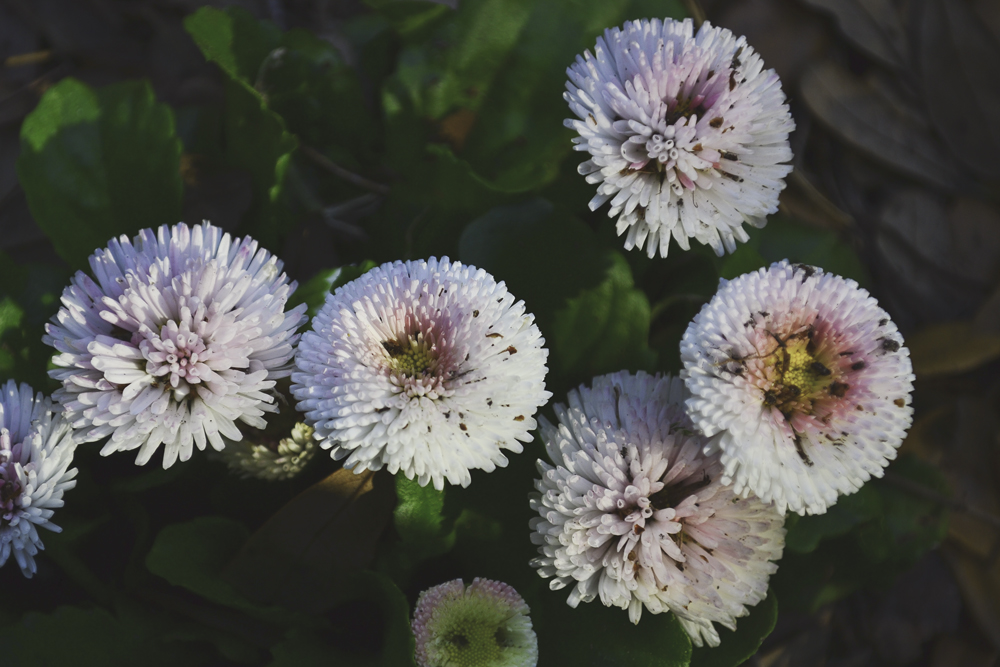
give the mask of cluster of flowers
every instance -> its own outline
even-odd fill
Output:
[[[136,464],[145,465],[162,446],[164,468],[212,445],[241,473],[275,479],[293,476],[320,446],[353,471],[387,469],[427,485],[470,485],[472,469],[494,470],[532,439],[536,413],[552,396],[545,388],[547,351],[532,314],[487,272],[445,258],[383,264],[329,295],[305,334],[305,304],[286,310],[293,289],[280,261],[249,238],[234,238],[210,224],[180,224],[113,240],[90,258],[91,274],[77,272],[44,339],[58,351],[52,376],[63,384],[50,401],[8,381],[0,405],[0,503],[0,565],[12,554],[29,577],[41,542],[35,526],[57,529],[49,520],[76,472],[69,468],[76,443],[106,440],[101,454],[137,450]],[[720,643],[715,623],[729,628],[763,597],[784,545],[784,512],[820,513],[889,464],[911,420],[912,368],[890,317],[855,283],[811,267],[782,262],[727,282],[690,324],[681,342],[681,377],[615,372],[570,392],[566,404],[555,404],[556,425],[542,417],[540,430],[550,462],[539,461],[531,527],[540,555],[532,563],[556,590],[570,585],[569,606],[595,599],[628,610],[630,620],[672,610],[696,645]],[[692,237],[721,253],[747,237],[742,222],[760,226],[773,210],[789,165],[788,133],[793,127],[777,78],[745,42],[725,29],[671,21],[638,21],[611,30],[569,69],[568,93],[578,149],[591,152],[579,170],[599,186],[592,208],[609,201],[627,245],[665,256],[671,236],[685,249]],[[524,601],[507,585],[478,579],[467,590],[459,579],[423,593],[413,623],[420,665],[537,664],[537,647]],[[274,445],[241,442],[246,428],[261,429],[278,409],[276,381],[291,376],[291,392],[306,420]]]

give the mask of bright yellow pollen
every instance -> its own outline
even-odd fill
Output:
[[[800,401],[809,401],[813,399],[833,381],[832,371],[814,355],[809,352],[809,341],[801,339],[787,341],[784,346],[775,350],[772,362],[779,374],[769,392],[764,396],[770,405],[776,405],[782,409]]]
[[[794,385],[799,387],[803,393],[808,393],[813,389],[818,377],[812,366],[817,360],[806,351],[807,343],[803,341],[796,341],[786,345],[786,351],[788,355],[788,365],[781,382],[786,386]]]
[[[454,624],[446,638],[446,644],[443,648],[448,657],[447,665],[454,665],[458,667],[488,667],[499,663],[502,656],[502,649],[497,640],[498,626],[494,623],[478,622],[474,619],[467,619]]]

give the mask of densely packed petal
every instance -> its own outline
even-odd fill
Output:
[[[9,380],[0,390],[0,499],[0,567],[13,555],[25,576],[30,578],[37,570],[34,557],[44,546],[38,531],[39,526],[58,533],[62,529],[51,521],[55,509],[63,506],[63,493],[76,485],[76,468],[70,468],[76,444],[72,427],[41,393],[34,395],[30,386]]]
[[[460,578],[423,591],[419,596],[413,618],[412,627],[416,640],[416,656],[418,667],[536,667],[538,659],[537,638],[533,630],[528,606],[512,587],[502,582],[476,578],[467,588]]]
[[[780,262],[721,284],[718,292],[693,320],[681,340],[683,375],[693,396],[686,402],[694,424],[720,447],[726,482],[734,484],[736,493],[753,493],[776,504],[779,511],[819,514],[835,503],[839,495],[853,493],[872,476],[880,477],[899,447],[912,420],[911,393],[914,378],[909,355],[894,324],[876,300],[854,282],[812,267]]]
[[[609,217],[616,218],[618,235],[626,234],[626,249],[645,246],[648,254],[666,257],[671,236],[686,251],[690,238],[711,246],[719,256],[748,238],[742,223],[763,227],[767,215],[775,212],[792,155],[787,137],[794,127],[777,74],[764,68],[760,56],[739,36],[705,22],[695,35],[691,20],[630,21],[621,28],[610,28],[598,39],[593,56],[588,50],[567,70],[569,81],[564,96],[577,119],[566,119],[566,126],[578,132],[575,149],[590,152],[591,158],[581,164],[578,171],[599,188],[589,207],[594,210],[610,200]]]
[[[557,426],[542,418],[542,436],[553,465],[539,460],[540,479],[530,505],[541,515],[531,521],[532,539],[542,554],[531,563],[554,590],[572,586],[567,603],[572,607],[599,597],[604,605],[627,609],[632,622],[638,623],[644,607],[650,613],[674,612],[696,645],[718,645],[720,639],[713,622],[734,629],[737,618],[766,597],[768,579],[784,546],[783,517],[754,496],[739,498],[722,481],[723,471],[719,456],[704,454],[705,438],[695,432],[684,412],[685,389],[681,379],[623,372],[594,378],[591,389],[583,386],[568,393],[569,405],[556,404]]]
[[[297,371],[293,375],[293,393],[324,448],[332,448],[332,456],[357,471],[386,467],[394,474],[399,471],[423,485],[470,484],[470,469],[493,470],[508,464],[503,449],[519,453],[536,425],[533,414],[551,396],[544,388],[547,351],[532,314],[487,272],[446,259],[387,263],[334,291],[313,321],[313,330],[304,334],[296,356]]]
[[[52,375],[64,385],[52,397],[64,406],[66,416],[90,441],[110,436],[101,454],[138,449],[137,464],[144,465],[163,444],[163,467],[189,459],[195,446],[203,451],[209,442],[217,451],[224,448],[223,436],[236,441],[242,437],[237,420],[259,429],[267,425],[263,414],[274,411],[272,391],[276,379],[289,375],[296,328],[304,321],[305,304],[285,313],[287,299],[295,287],[281,271],[282,263],[250,238],[234,238],[208,223],[189,227],[184,223],[141,231],[132,241],[123,235],[90,257],[93,278],[80,270],[62,294],[62,306],[47,328],[46,342],[58,350]]]

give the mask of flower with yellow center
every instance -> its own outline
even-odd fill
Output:
[[[912,420],[911,398],[913,375],[908,353],[887,313],[856,283],[815,268],[782,262],[721,284],[717,294],[688,327],[681,344],[684,378],[692,394],[686,405],[695,425],[713,440],[709,450],[721,449],[726,483],[733,483],[736,493],[753,493],[776,504],[780,511],[821,514],[843,494],[852,493],[873,475],[878,477],[893,458]]]

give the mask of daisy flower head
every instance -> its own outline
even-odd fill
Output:
[[[720,644],[715,622],[734,630],[737,618],[766,597],[769,576],[775,571],[784,546],[784,519],[774,508],[753,496],[740,498],[722,481],[723,469],[718,455],[705,455],[706,438],[695,432],[684,411],[685,387],[679,378],[620,372],[595,378],[590,388],[582,386],[568,394],[568,405],[556,404],[557,425],[541,419],[541,433],[552,464],[541,460],[531,507],[540,514],[530,523],[540,556],[530,563],[555,591],[570,585],[569,606],[599,598],[604,605],[627,609],[632,623],[638,623],[644,608],[651,614],[673,611],[696,646]]]
[[[11,379],[0,388],[0,567],[12,556],[28,579],[38,570],[34,558],[44,546],[38,531],[40,527],[58,533],[62,529],[51,521],[55,509],[63,506],[63,493],[76,485],[76,468],[70,468],[76,444],[72,427],[40,392],[36,396],[27,384],[18,385]]]
[[[735,250],[736,242],[749,239],[742,223],[762,228],[767,215],[775,212],[792,156],[787,136],[795,128],[777,74],[763,68],[763,61],[744,38],[705,22],[695,35],[691,19],[631,20],[621,28],[609,28],[598,40],[593,54],[585,51],[567,71],[569,78],[564,96],[577,119],[567,119],[564,124],[578,133],[574,149],[591,153],[577,170],[599,188],[589,207],[594,210],[610,200],[609,218],[617,218],[617,234],[626,234],[625,249],[644,247],[651,258],[657,253],[666,258],[671,236],[683,250],[689,249],[689,238],[712,247],[718,255]]]
[[[412,627],[416,640],[416,656],[418,667],[536,667],[538,659],[537,638],[533,630],[528,606],[512,586],[501,582],[477,578],[467,588],[460,578],[423,591],[419,596],[412,623]]]
[[[911,397],[913,377],[909,355],[893,322],[873,297],[856,283],[813,267],[782,261],[727,282],[722,280],[718,292],[688,326],[681,342],[682,374],[692,395],[686,406],[697,428],[713,439],[711,447],[721,449],[725,483],[732,483],[736,493],[752,493],[776,504],[778,510],[821,515],[842,494],[853,493],[872,476],[880,477],[902,441],[912,419]]]
[[[519,454],[536,425],[533,414],[552,395],[544,389],[547,351],[532,314],[486,271],[447,260],[434,259],[383,264],[333,292],[313,321],[313,329],[304,334],[296,355],[297,372],[292,375],[292,392],[324,447],[356,472],[384,467],[441,490],[445,482],[467,486],[471,481],[470,469],[494,470],[507,464],[503,448]]]
[[[52,397],[64,407],[66,416],[88,441],[110,436],[101,454],[138,449],[136,463],[143,466],[163,444],[163,467],[189,459],[195,446],[203,451],[209,443],[218,451],[225,447],[223,438],[241,440],[239,421],[257,429],[265,427],[264,413],[276,411],[271,391],[277,378],[289,376],[296,328],[304,322],[304,304],[285,313],[286,301],[296,286],[281,271],[282,263],[250,238],[234,238],[208,223],[192,226],[181,224],[140,231],[133,240],[123,235],[90,257],[93,278],[80,270],[62,294],[62,307],[47,327],[44,340],[60,353],[52,359],[58,368],[49,373],[64,385]]]

